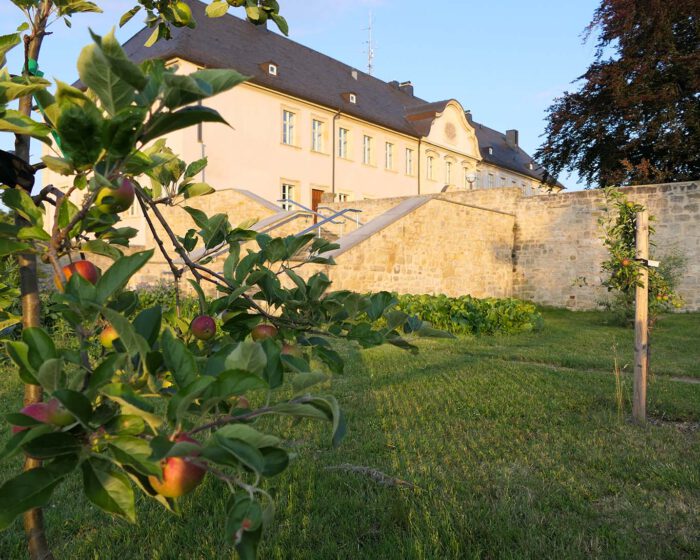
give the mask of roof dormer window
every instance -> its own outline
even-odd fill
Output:
[[[349,102],[353,104],[356,104],[357,102],[357,98],[356,94],[352,93],[350,93],[349,96]]]
[[[278,74],[278,68],[276,64],[270,63],[268,65],[268,74],[272,76],[277,76]]]
[[[531,161],[528,165],[529,170],[534,170],[534,165]]]
[[[493,155],[493,149],[492,147],[488,147],[488,153],[489,155]]]

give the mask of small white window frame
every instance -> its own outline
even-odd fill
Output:
[[[276,64],[272,63],[268,64],[268,74],[272,76],[277,76],[278,74],[278,68]]]

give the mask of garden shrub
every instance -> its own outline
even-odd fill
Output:
[[[480,299],[468,295],[457,297],[449,297],[443,294],[437,295],[407,295],[398,295],[398,309],[410,315],[414,315],[438,328],[454,334],[512,334],[541,329],[543,319],[534,304],[511,298],[488,298]]]

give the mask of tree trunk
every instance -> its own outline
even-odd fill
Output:
[[[41,307],[39,295],[36,255],[31,254],[23,254],[18,256],[22,311],[23,328],[40,327]],[[23,517],[25,531],[31,560],[53,560],[53,556],[47,542],[44,528],[43,513],[39,507],[26,512]],[[46,0],[37,10],[31,35],[25,37],[25,56],[23,74],[28,75],[29,59],[38,60],[40,50],[52,6],[51,0]],[[15,155],[30,164],[30,137],[17,135],[15,142]],[[41,402],[43,397],[41,386],[26,384],[24,394],[24,405]],[[32,107],[32,95],[19,99],[19,111],[25,115],[30,116]],[[28,457],[24,464],[24,471],[40,467],[42,462]],[[24,219],[16,214],[15,223],[20,226],[29,225]]]

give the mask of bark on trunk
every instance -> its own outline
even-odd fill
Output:
[[[36,255],[31,254],[23,254],[18,256],[23,324],[24,328],[40,326],[41,308],[39,296]],[[36,508],[24,513],[23,517],[25,533],[28,541],[28,547],[31,560],[53,560],[53,556],[48,544],[45,533],[42,509]],[[52,4],[51,0],[46,0],[37,10],[31,35],[25,37],[25,56],[23,74],[28,74],[29,59],[38,60],[39,54]],[[15,142],[15,155],[28,163],[30,159],[30,137],[17,135]],[[41,402],[43,395],[41,386],[25,384],[24,405]],[[32,97],[28,96],[19,100],[19,111],[25,115],[30,116],[32,107]],[[24,464],[24,471],[41,466],[41,462],[27,457]],[[22,227],[28,225],[26,221],[17,215],[14,222]]]

